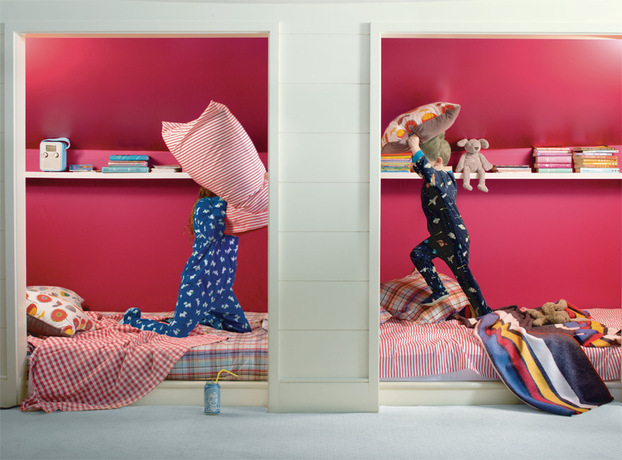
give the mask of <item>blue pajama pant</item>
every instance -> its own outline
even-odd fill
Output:
[[[439,295],[447,295],[448,293],[441,280],[432,261],[437,256],[447,263],[470,303],[473,315],[478,317],[491,312],[484,299],[478,284],[471,272],[468,263],[469,254],[468,243],[446,242],[442,236],[437,238],[433,237],[426,239],[411,251],[410,258],[414,265],[421,274],[434,294]]]

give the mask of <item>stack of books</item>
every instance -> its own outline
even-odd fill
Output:
[[[534,165],[534,172],[539,173],[573,173],[573,166],[572,147],[533,147]]]
[[[574,171],[580,173],[620,173],[617,154],[619,150],[606,146],[587,146],[583,147],[573,147]]]
[[[381,172],[392,173],[409,173],[411,169],[411,164],[412,156],[411,152],[406,152],[402,153],[381,153]]]
[[[148,173],[150,169],[148,165],[149,159],[149,155],[136,154],[138,155],[127,154],[129,155],[110,155],[109,159],[108,166],[102,168],[102,172],[107,173]]]

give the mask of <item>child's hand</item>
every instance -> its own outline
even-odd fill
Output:
[[[408,139],[408,143],[411,150],[413,154],[420,150],[420,146],[419,145],[420,141],[418,136],[414,135],[410,135]]]

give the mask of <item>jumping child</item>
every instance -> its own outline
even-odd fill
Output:
[[[416,135],[412,135],[407,139],[413,155],[412,160],[413,168],[424,180],[421,192],[421,200],[430,236],[412,250],[410,257],[414,265],[421,274],[432,291],[431,295],[421,303],[425,306],[431,306],[445,299],[449,296],[432,262],[433,258],[440,257],[449,266],[469,301],[472,315],[478,317],[491,312],[484,299],[479,286],[469,269],[469,248],[470,240],[468,232],[456,205],[457,185],[453,172],[444,170],[444,165],[448,164],[450,151],[441,152],[436,158],[429,158],[420,150],[419,139]]]

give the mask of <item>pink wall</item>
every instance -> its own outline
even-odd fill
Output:
[[[29,179],[27,194],[27,284],[53,284],[73,289],[85,298],[89,308],[97,310],[122,311],[134,305],[145,311],[169,311],[174,309],[181,272],[191,250],[191,244],[185,229],[188,217],[199,188],[192,180],[52,180]],[[240,235],[239,241],[238,269],[233,289],[246,311],[267,311],[267,228]]]
[[[619,147],[622,142],[622,40],[569,40],[523,39],[519,40],[453,39],[383,39],[382,121],[385,127],[399,113],[423,104],[440,100],[463,104],[461,114],[446,136],[455,150],[451,164],[460,156],[454,143],[462,137],[486,137],[495,151],[484,152],[494,164],[521,163],[529,157],[530,147],[536,145],[610,144]],[[537,307],[545,302],[565,298],[581,307],[619,308],[622,303],[622,180],[488,180],[489,194],[458,188],[458,206],[472,237],[471,267],[489,304],[494,308],[510,305]],[[421,180],[382,180],[381,258],[381,281],[403,276],[412,270],[409,254],[412,248],[426,237],[426,225],[419,198]],[[436,266],[440,271],[451,274],[446,265],[439,261]]]
[[[447,134],[447,138],[452,144],[463,138],[485,137],[497,149],[528,147],[536,145],[576,145],[600,143],[622,144],[622,40],[552,39],[447,39],[382,39],[382,129],[396,116],[408,110],[427,103],[438,101],[454,102],[463,105],[459,117]]]
[[[161,136],[161,121],[185,122],[196,119],[213,99],[227,106],[243,125],[259,151],[267,151],[268,57],[268,38],[28,38],[26,42],[26,135],[28,148],[37,148],[42,138],[64,136],[70,138],[75,149],[90,149],[167,150]]]
[[[489,305],[494,308],[512,305],[534,308],[546,302],[565,298],[580,307],[620,307],[622,252],[621,181],[563,180],[490,180],[488,195],[478,191],[468,192],[460,187],[458,191],[458,206],[471,235],[471,268]],[[402,277],[414,269],[409,257],[411,249],[425,239],[427,230],[419,196],[421,180],[382,180],[381,261],[381,281]],[[443,262],[437,260],[436,269],[451,276],[451,272]]]
[[[68,154],[69,163],[90,162],[99,167],[105,165],[109,154],[117,151],[151,154],[154,163],[172,163],[172,158],[161,138],[161,121],[189,121],[198,117],[212,99],[227,105],[244,126],[259,151],[267,151],[267,38],[168,38],[164,39],[88,38],[28,38],[26,43],[27,147],[27,170],[38,170],[37,149],[42,138],[64,136],[71,138],[72,146]],[[91,309],[117,311],[135,306],[147,311],[161,311],[174,309],[180,275],[191,248],[184,228],[199,188],[192,180],[50,180],[28,179],[27,190],[27,284],[56,284],[78,291]],[[238,268],[234,290],[246,311],[267,311],[267,228],[240,235]],[[267,154],[260,155],[267,164]]]

